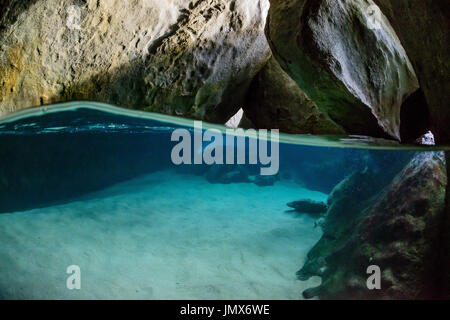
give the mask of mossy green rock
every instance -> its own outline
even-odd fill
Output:
[[[277,128],[284,132],[290,133],[313,134],[345,134],[345,130],[330,119],[326,113],[320,111],[316,105],[283,70],[273,56],[262,70],[255,77],[248,91],[246,102],[244,106],[244,110],[246,115],[257,128],[264,128],[268,129]]]

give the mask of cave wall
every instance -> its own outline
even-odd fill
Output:
[[[437,142],[443,144],[450,144],[450,110],[448,101],[450,101],[450,50],[449,46],[450,40],[450,2],[446,0],[375,0],[391,23],[402,43],[413,65],[426,98],[430,113]]]
[[[0,115],[28,107],[74,100],[91,100],[109,103],[124,107],[146,110],[224,123],[241,108],[248,87],[253,77],[264,65],[270,56],[270,50],[264,35],[265,18],[269,7],[268,0],[245,1],[199,0],[194,1],[176,0],[118,1],[76,0],[70,1],[38,0],[32,2],[2,1],[2,27],[0,31]]]

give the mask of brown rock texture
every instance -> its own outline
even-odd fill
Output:
[[[72,100],[95,100],[125,107],[154,111],[224,123],[242,106],[248,85],[270,57],[270,50],[264,35],[265,19],[269,4],[267,0],[248,1],[242,0],[229,1],[211,0],[186,1],[182,0],[149,0],[141,1],[97,0],[79,1],[37,0],[27,5],[12,1],[1,1],[6,11],[2,10],[0,34],[0,115],[27,107]]]

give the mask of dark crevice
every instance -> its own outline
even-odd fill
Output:
[[[431,129],[431,121],[427,103],[422,89],[418,89],[405,100],[401,107],[400,124],[400,131],[401,141],[404,143],[414,143],[415,140]]]

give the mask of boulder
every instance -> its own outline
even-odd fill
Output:
[[[280,128],[281,132],[306,134],[345,134],[344,130],[330,119],[325,113],[321,112],[315,104],[282,69],[274,57],[272,57],[262,70],[255,77],[248,91],[246,102],[244,106],[245,114],[258,129],[265,129]]]
[[[400,115],[402,102],[419,87],[414,70],[397,36],[387,19],[380,13],[380,19],[374,22],[372,16],[374,8],[379,9],[372,1],[348,0],[272,0],[266,27],[266,34],[273,53],[283,69],[294,79],[302,90],[335,122],[344,128],[348,133],[382,137],[389,137],[400,140]]]
[[[450,144],[450,110],[448,102],[450,98],[450,52],[449,48],[450,38],[450,2],[446,0],[374,0],[380,7],[382,11],[388,18],[400,39],[413,65],[426,98],[433,125],[433,132],[436,136],[437,143]]]
[[[304,296],[309,298],[316,296],[326,299],[428,299],[441,297],[441,288],[443,276],[448,271],[443,269],[439,262],[446,246],[442,241],[442,225],[445,220],[444,208],[445,190],[447,183],[445,161],[442,153],[432,152],[418,153],[391,181],[387,175],[378,181],[390,181],[386,187],[382,186],[386,183],[372,183],[368,172],[361,172],[348,178],[339,185],[330,196],[329,207],[323,226],[324,235],[308,255],[306,263],[298,273],[299,279],[304,280],[313,275],[322,276],[322,286],[304,291]],[[367,268],[372,265],[380,266],[382,290],[368,290],[366,283],[368,277]],[[355,194],[354,186],[360,186],[359,191]],[[361,185],[365,180],[370,186],[366,187]],[[385,174],[381,172],[376,175]]]
[[[411,159],[412,154],[407,152],[395,152],[371,150],[367,155],[363,166],[359,166],[350,174],[339,182],[332,190],[328,198],[327,204],[328,208],[326,214],[322,216],[320,224],[323,230],[324,234],[320,241],[316,244],[308,254],[308,258],[301,270],[296,273],[299,280],[306,280],[313,276],[317,275],[322,276],[325,269],[325,258],[336,248],[337,244],[344,243],[348,240],[348,235],[352,233],[360,217],[364,215],[364,210],[372,205],[382,190],[387,187],[392,180]]]
[[[20,4],[16,1],[6,0],[1,2],[0,55],[0,114],[5,114],[22,108],[71,100],[94,100],[126,107],[190,117],[223,123],[239,110],[244,101],[245,93],[252,79],[266,63],[270,56],[270,50],[264,35],[265,20],[269,5],[268,0],[245,1],[197,0],[98,1],[94,0],[68,2],[53,0],[38,0]]]

